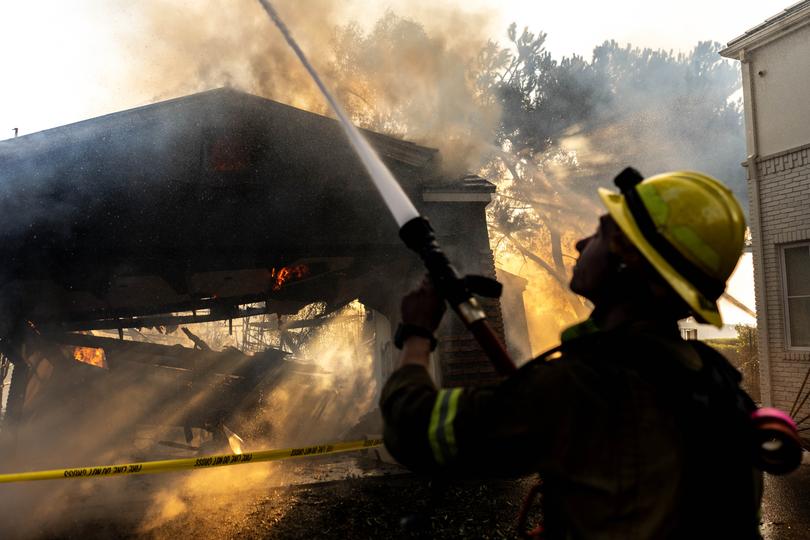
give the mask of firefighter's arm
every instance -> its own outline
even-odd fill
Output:
[[[380,403],[385,426],[385,443],[392,455],[402,463],[415,470],[450,469],[472,469],[479,473],[515,473],[529,471],[539,463],[547,461],[549,441],[564,418],[558,399],[566,384],[553,374],[537,379],[537,367],[525,367],[498,386],[478,388],[452,388],[437,390],[428,373],[430,354],[430,340],[416,336],[404,340],[399,369],[392,374],[382,391]],[[438,325],[444,310],[444,304],[426,279],[419,289],[405,296],[402,303],[402,319],[404,323],[434,331]],[[538,432],[546,432],[538,440]]]
[[[434,469],[435,465],[426,437],[430,413],[438,391],[428,373],[432,343],[430,338],[411,333],[402,340],[402,351],[399,361],[399,369],[391,375],[381,393],[380,405],[384,420],[384,433],[386,446],[391,454],[400,462],[415,470]],[[445,309],[443,300],[437,295],[427,276],[417,289],[406,294],[401,303],[401,322],[411,329],[422,329],[430,336],[439,325]]]
[[[417,336],[412,336],[404,341],[399,366],[410,365],[417,365],[428,369],[430,364],[431,343],[429,339]]]
[[[429,368],[430,353],[435,343],[434,333],[439,325],[445,311],[445,302],[436,292],[429,278],[425,276],[419,287],[403,297],[401,304],[401,324],[397,334],[402,334],[404,329],[404,335],[398,335],[398,339],[402,339],[402,353],[400,359],[400,366],[413,364]]]
[[[381,393],[380,406],[384,422],[384,437],[386,448],[396,460],[413,470],[422,471],[434,470],[436,466],[427,438],[429,419],[437,394],[437,390],[425,367],[416,363],[403,365],[390,376]]]
[[[414,470],[430,471],[440,469],[451,472],[498,475],[514,475],[554,466],[563,446],[569,441],[570,411],[566,394],[570,388],[565,371],[543,364],[525,367],[501,384],[483,387],[436,389],[425,368],[409,363],[392,374],[382,392],[381,408],[385,424],[385,443],[392,455],[400,462]]]

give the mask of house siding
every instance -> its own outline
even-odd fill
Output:
[[[784,246],[796,243],[810,241],[810,144],[762,158],[756,162],[761,205],[761,217],[764,276],[756,275],[755,282],[765,290],[758,292],[758,298],[764,299],[764,304],[757,308],[766,312],[768,358],[761,358],[760,362],[769,362],[771,398],[774,406],[788,411],[792,408],[810,366],[810,351],[791,350],[787,341],[782,252]],[[810,414],[810,400],[793,416],[798,419]],[[749,180],[749,189],[756,189],[753,183]]]

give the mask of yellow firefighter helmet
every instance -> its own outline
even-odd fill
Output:
[[[599,194],[609,213],[627,237],[681,298],[690,306],[697,317],[717,327],[722,326],[722,319],[717,307],[717,301],[724,291],[726,282],[733,271],[743,250],[746,225],[742,209],[731,191],[716,179],[701,173],[689,171],[674,171],[643,179],[635,169],[627,168],[614,180],[621,193],[615,193],[600,187]]]

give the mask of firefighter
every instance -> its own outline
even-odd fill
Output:
[[[614,179],[621,193],[600,189],[598,193],[607,210],[594,234],[575,244],[579,255],[570,284],[571,290],[594,303],[590,318],[562,332],[560,346],[523,365],[516,373],[494,386],[436,389],[427,370],[445,305],[427,281],[401,301],[402,320],[395,341],[402,350],[400,365],[386,383],[381,396],[386,446],[393,456],[412,469],[433,474],[520,475],[538,471],[543,482],[544,538],[608,538],[623,539],[694,538],[757,538],[761,479],[747,450],[748,416],[755,406],[739,386],[740,376],[721,355],[699,342],[681,340],[677,321],[691,314],[704,323],[723,325],[716,305],[743,249],[745,226],[743,212],[731,192],[717,180],[696,172],[673,172],[644,179],[630,167]]]

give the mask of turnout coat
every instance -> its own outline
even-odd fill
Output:
[[[758,538],[758,516],[762,475],[752,467],[748,415],[755,405],[739,387],[740,375],[721,355],[702,343],[682,340],[675,324],[668,328],[642,322],[604,333],[589,320],[563,332],[563,344],[528,363],[497,386],[437,389],[425,368],[406,364],[391,375],[381,394],[381,408],[385,423],[385,445],[394,457],[412,469],[437,474],[514,475],[539,472],[545,486],[543,493],[545,538],[657,539],[662,538]]]

